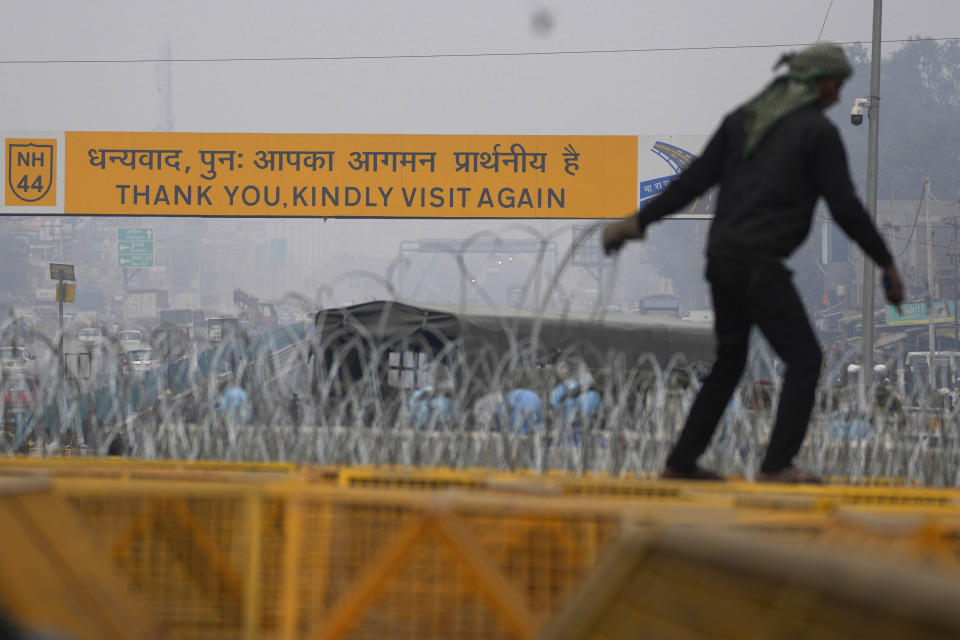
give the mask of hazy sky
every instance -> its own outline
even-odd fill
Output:
[[[167,0],[33,1],[4,3],[4,38],[0,39],[1,129],[25,131],[139,131],[166,130],[211,132],[704,135],[709,134],[727,111],[759,90],[771,78],[771,66],[783,51],[818,39],[846,42],[871,40],[873,0],[561,0],[490,0],[468,3],[454,0],[302,2]],[[322,261],[343,250],[392,255],[402,238],[463,237],[480,229],[508,229],[517,222],[314,221],[276,224],[270,235],[311,239],[300,258],[302,272],[289,271],[291,285],[316,281]],[[883,37],[891,41],[913,36],[960,37],[960,0],[887,0],[884,4]],[[278,61],[184,61],[215,58],[328,58]],[[480,54],[627,50],[635,51],[484,56]],[[552,223],[537,223],[544,234],[558,227]],[[847,109],[854,96],[845,96],[839,108]],[[17,63],[30,60],[83,62]],[[634,247],[620,261],[631,263]]]
[[[0,108],[3,130],[150,130],[168,128],[185,131],[449,133],[708,134],[726,110],[761,88],[782,48],[759,48],[549,55],[224,62],[175,62],[165,67],[155,62],[15,64],[17,60],[85,60],[393,56],[668,48],[805,43],[815,41],[830,7],[822,38],[841,42],[871,39],[872,0],[799,0],[544,1],[536,0],[490,0],[469,3],[450,0],[299,2],[164,0],[5,2],[5,35],[0,41],[0,77],[6,90]],[[960,37],[960,3],[955,0],[887,0],[884,4],[883,38]],[[169,71],[173,96],[167,108],[157,82]]]

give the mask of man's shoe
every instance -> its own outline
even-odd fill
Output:
[[[756,482],[773,483],[804,484],[823,484],[822,479],[818,475],[803,471],[791,466],[774,472],[759,472],[756,478]]]
[[[689,471],[682,471],[674,469],[670,467],[665,467],[661,474],[661,479],[668,480],[688,480],[711,481],[724,481],[725,477],[715,472],[697,466]]]

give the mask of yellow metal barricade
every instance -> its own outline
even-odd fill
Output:
[[[170,638],[530,638],[561,611],[572,593],[626,526],[651,532],[666,525],[696,530],[732,530],[792,543],[799,548],[870,551],[878,556],[937,567],[954,576],[960,551],[960,492],[953,490],[883,487],[790,487],[743,482],[707,483],[495,473],[483,470],[309,467],[212,463],[191,464],[101,460],[87,466],[61,461],[0,464],[2,474],[18,466],[30,473],[48,472],[52,489],[74,507],[99,550],[141,595],[161,630]]]
[[[407,491],[342,490],[292,483],[249,485],[128,480],[124,482],[68,478],[53,481],[94,533],[98,544],[130,579],[132,586],[146,597],[164,631],[174,638],[493,637],[526,638],[555,613],[618,530],[623,516],[617,505],[594,507],[577,500],[493,495],[452,495]]]
[[[231,462],[209,461],[154,460],[145,460],[117,457],[37,457],[12,456],[0,458],[0,476],[35,474],[66,477],[139,478],[230,481],[241,476],[263,474],[282,475],[299,474],[303,472],[301,466],[292,463]],[[334,482],[338,470],[325,467],[310,467],[310,476],[312,480]]]
[[[799,547],[765,537],[730,531],[708,531],[689,528],[664,527],[653,531],[626,532],[609,550],[563,612],[542,631],[543,640],[631,639],[641,637],[699,640],[729,638],[814,638],[927,639],[960,637],[960,618],[955,611],[960,597],[960,580],[917,567],[905,566],[866,553]]]
[[[4,617],[8,616],[18,625],[36,631],[51,631],[76,640],[119,640],[157,638],[145,608],[123,585],[123,581],[109,564],[105,555],[95,551],[88,534],[61,498],[50,491],[49,483],[41,479],[21,479],[0,479],[0,605]]]
[[[542,474],[527,472],[504,472],[488,469],[461,469],[385,466],[321,466],[284,463],[147,460],[120,458],[54,458],[0,457],[0,476],[39,473],[60,477],[89,477],[228,482],[266,482],[291,481],[351,488],[436,492],[452,490],[558,494],[624,502],[655,502],[714,503],[718,501],[814,501],[822,508],[865,507],[876,509],[925,509],[960,505],[960,490],[899,486],[886,479],[874,479],[863,484],[803,485],[795,486],[757,483],[735,480],[720,483],[663,481],[650,477],[616,477],[553,472]]]

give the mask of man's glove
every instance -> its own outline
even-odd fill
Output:
[[[903,290],[903,285],[898,272],[895,266],[892,264],[885,268],[882,279],[885,295],[888,302],[892,305],[897,306],[898,310],[903,300],[904,295]]]
[[[642,239],[645,234],[645,229],[641,224],[636,214],[631,215],[617,222],[607,225],[603,232],[602,239],[603,248],[606,255],[610,255],[617,252],[627,240],[634,239]]]

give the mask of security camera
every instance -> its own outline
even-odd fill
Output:
[[[857,105],[854,105],[851,110],[850,115],[852,125],[859,125],[863,123],[864,112],[863,108]]]
[[[870,98],[857,98],[850,112],[851,123],[856,126],[862,124],[864,118],[865,108],[869,108],[870,104]]]

